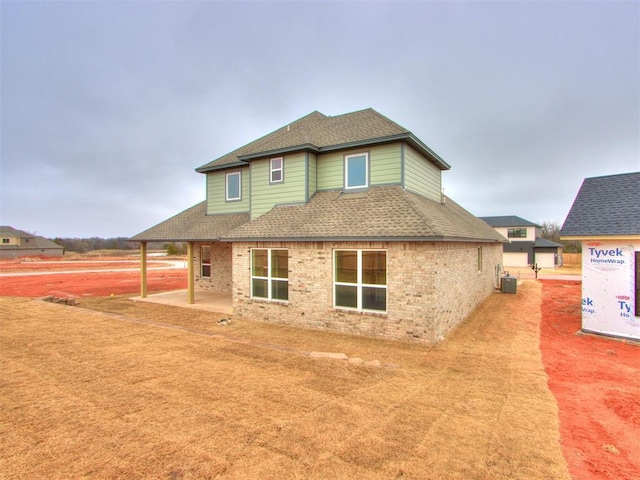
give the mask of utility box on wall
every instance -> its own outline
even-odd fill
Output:
[[[506,276],[501,278],[501,289],[502,293],[510,293],[517,294],[517,278],[515,277]]]

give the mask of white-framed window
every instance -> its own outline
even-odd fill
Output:
[[[508,238],[526,238],[527,236],[527,229],[525,228],[508,228]]]
[[[225,197],[226,201],[236,201],[241,200],[241,172],[232,172],[226,174],[225,183]]]
[[[270,184],[277,183],[282,183],[284,180],[284,157],[274,158],[270,159]]]
[[[334,250],[334,307],[344,308],[363,311],[386,312],[387,304],[387,252],[383,250]]]
[[[211,264],[210,245],[202,245],[201,248],[201,277],[211,277]]]
[[[251,250],[251,297],[271,300],[288,301],[288,250],[284,249],[260,249],[256,248]]]
[[[369,170],[369,157],[368,153],[358,153],[360,154],[346,155],[344,158],[344,190],[368,188]]]

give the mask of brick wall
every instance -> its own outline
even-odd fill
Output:
[[[194,270],[195,274],[194,283],[195,290],[204,290],[219,293],[231,293],[232,287],[232,274],[231,270],[232,262],[232,246],[228,243],[215,242],[213,243],[195,243],[194,248]],[[202,245],[210,245],[210,260],[211,262],[210,277],[202,277],[201,260]]]
[[[445,334],[463,320],[495,288],[495,266],[502,261],[502,244],[483,244],[482,249],[482,271],[478,272],[478,247],[482,244],[468,243],[386,242],[273,242],[241,243],[233,243],[233,302],[235,314],[248,319],[398,340],[402,340],[433,344],[441,340]],[[333,249],[385,249],[387,253],[387,314],[351,311],[333,308]],[[251,298],[251,281],[250,268],[251,248],[287,248],[289,252],[289,302],[274,302]]]

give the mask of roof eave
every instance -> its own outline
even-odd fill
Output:
[[[427,242],[431,243],[440,242],[473,243],[483,243],[500,244],[505,242],[496,239],[453,237],[436,236],[430,237],[418,236],[396,237],[391,237],[383,236],[377,237],[373,236],[353,237],[322,237],[324,236],[311,237],[223,237],[219,238],[221,242],[315,242],[319,241],[328,242],[369,242],[373,241],[384,242]]]
[[[580,234],[568,235],[560,235],[560,240],[571,241],[580,241],[603,240],[640,240],[640,233],[636,234],[621,234],[599,235]]]
[[[208,173],[206,172],[221,170],[246,166],[249,164],[245,161],[238,161],[236,162],[229,163],[218,165],[203,166],[196,168],[195,171],[199,173]]]

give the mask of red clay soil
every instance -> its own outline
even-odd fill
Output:
[[[573,478],[581,480],[611,479],[628,480],[640,478],[640,344],[580,333],[581,323],[581,282],[548,280],[543,282],[542,301],[541,348],[543,362],[549,379],[548,384],[558,403],[563,452]]]
[[[140,293],[140,272],[135,270],[130,272],[101,272],[62,274],[58,274],[0,277],[0,295],[5,296],[42,297],[50,295],[63,298],[90,296],[103,296]],[[147,271],[147,292],[154,292],[183,289],[187,289],[187,274],[186,269],[169,269],[156,271]]]
[[[0,261],[0,273],[31,272],[64,270],[68,271],[71,270],[127,268],[132,268],[139,267],[139,263],[137,260],[123,261],[121,257],[120,259],[110,259],[91,261],[79,261],[56,259],[50,259],[38,261],[16,259],[18,260],[4,260]],[[149,262],[149,266],[156,266],[167,265],[169,262]]]

